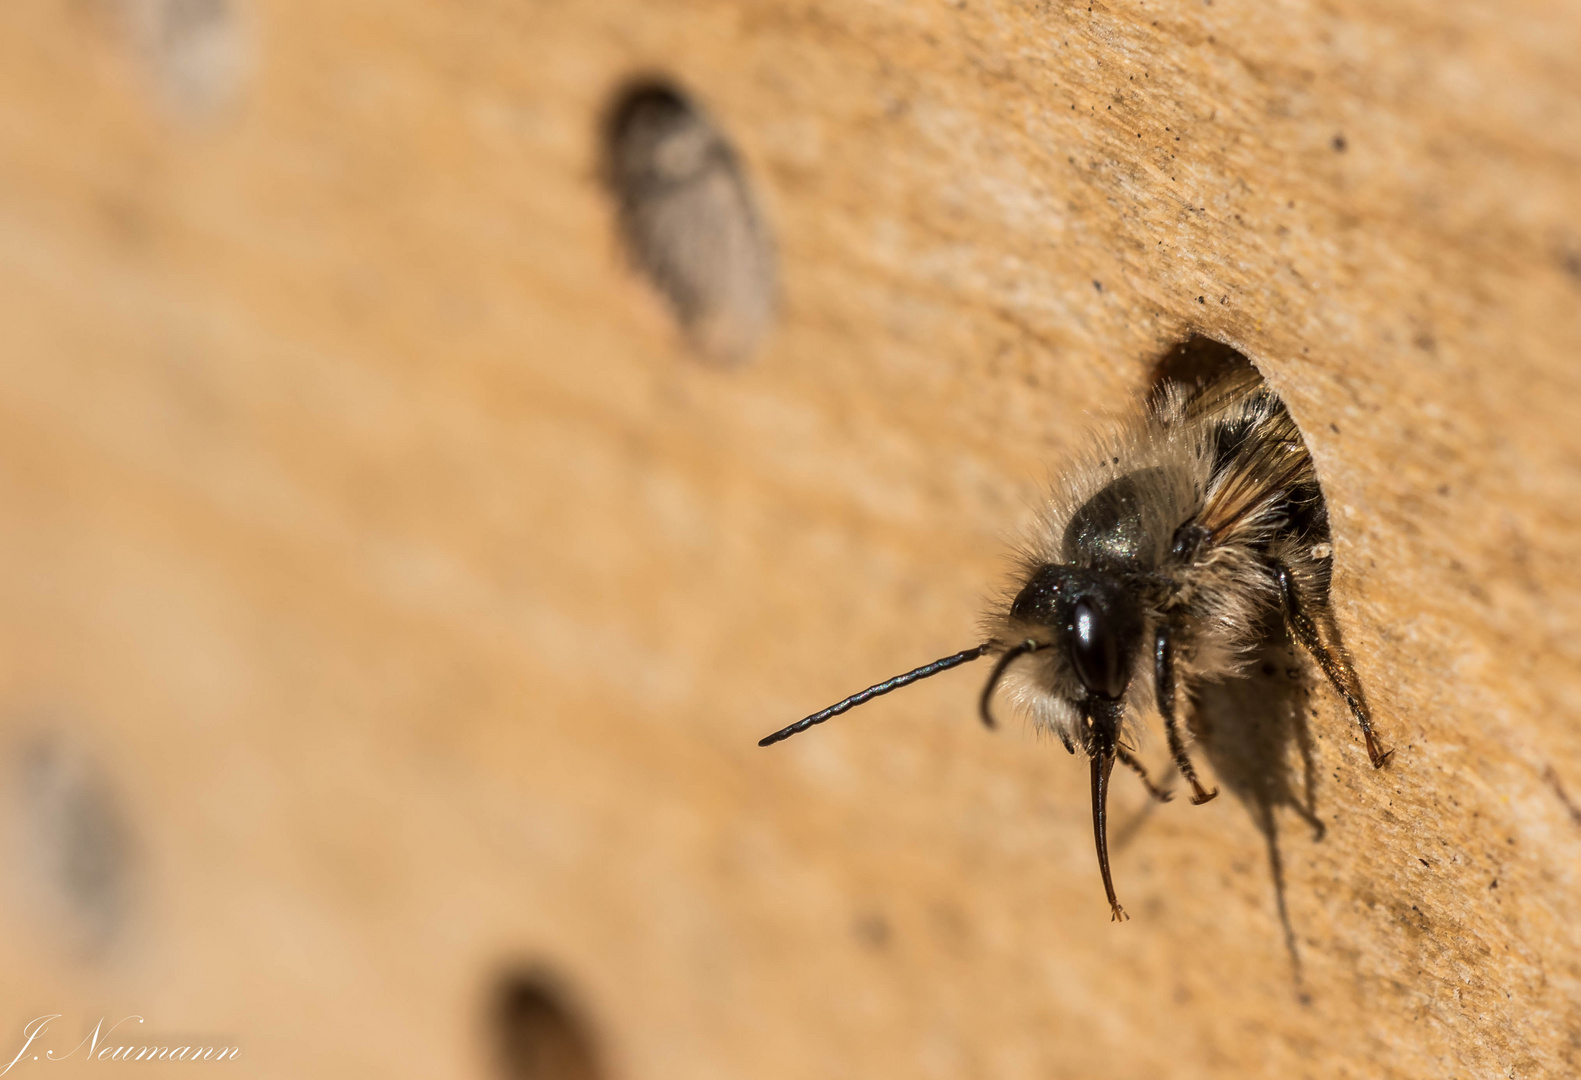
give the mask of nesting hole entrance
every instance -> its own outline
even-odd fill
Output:
[[[1233,347],[1200,334],[1194,334],[1177,344],[1155,362],[1151,384],[1156,389],[1170,382],[1188,385],[1203,385],[1234,373],[1257,370],[1251,360]]]
[[[140,52],[170,109],[187,120],[209,120],[235,103],[252,62],[251,23],[239,0],[120,0],[123,18],[136,50]]]
[[[508,975],[495,990],[492,1019],[499,1075],[504,1080],[600,1080],[604,1075],[598,1050],[588,1022],[572,1004],[563,986],[556,980],[541,974]]]
[[[727,136],[682,90],[666,80],[646,79],[627,85],[615,95],[603,123],[604,180],[615,202],[621,240],[631,261],[664,298],[689,342],[703,358],[722,364],[739,364],[749,358],[772,323],[775,295],[774,249],[740,158]]]
[[[31,880],[36,884],[38,906],[84,958],[97,958],[116,936],[125,921],[129,904],[132,856],[129,832],[109,781],[93,760],[60,737],[38,739],[21,748],[16,765],[20,804],[14,822],[22,831]]]

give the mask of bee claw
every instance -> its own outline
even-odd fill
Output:
[[[1382,769],[1393,756],[1395,752],[1392,748],[1386,751],[1381,750],[1371,731],[1366,731],[1365,736],[1366,745],[1372,765],[1376,769]]]

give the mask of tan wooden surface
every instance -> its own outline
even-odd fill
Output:
[[[1103,3],[547,0],[221,3],[219,22],[170,30],[168,3],[18,0],[0,6],[0,817],[0,1060],[32,1016],[61,1013],[61,1051],[101,1015],[239,1044],[233,1074],[274,1077],[492,1076],[489,994],[502,970],[548,967],[579,1002],[611,1075],[625,1078],[988,1077],[1559,1077],[1581,1072],[1581,824],[1559,795],[1581,787],[1581,12],[1574,3]],[[1195,330],[1235,345],[1256,361],[1304,428],[1335,516],[1338,610],[1395,762],[1375,775],[1335,696],[1282,668],[1230,690],[1203,757],[1226,797],[1151,809],[1131,782],[1116,791],[1116,880],[1133,921],[1110,925],[1091,851],[1084,769],[1019,723],[989,736],[972,715],[982,671],[950,673],[767,752],[755,738],[866,683],[973,643],[980,604],[1003,582],[1002,549],[1089,425],[1143,390],[1160,355]],[[699,362],[621,251],[599,174],[599,122],[617,86],[643,72],[674,77],[736,144],[778,248],[779,314],[754,360],[731,371]]]

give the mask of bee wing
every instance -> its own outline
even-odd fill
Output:
[[[1248,365],[1230,370],[1218,378],[1195,388],[1188,394],[1184,407],[1185,418],[1189,421],[1208,422],[1241,410],[1266,386],[1257,369]]]
[[[1289,414],[1281,409],[1259,422],[1211,483],[1198,522],[1208,532],[1213,542],[1223,542],[1237,535],[1255,531],[1271,523],[1267,512],[1282,504],[1296,487],[1314,480],[1311,458]]]
[[[1185,403],[1186,416],[1219,433],[1236,428],[1236,449],[1218,466],[1212,478],[1198,523],[1207,530],[1213,542],[1222,542],[1239,534],[1256,531],[1267,523],[1266,511],[1283,501],[1295,486],[1313,480],[1313,467],[1302,437],[1282,403],[1264,391],[1265,384],[1255,368],[1237,369],[1197,390]]]

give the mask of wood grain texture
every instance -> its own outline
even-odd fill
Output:
[[[230,1036],[251,1076],[489,1076],[487,988],[511,964],[548,965],[574,987],[617,1077],[1542,1077],[1581,1070],[1581,827],[1558,793],[1581,784],[1581,13],[1573,3],[1103,3],[535,0],[238,3],[225,90],[204,110],[172,107],[160,59],[104,1],[0,5],[0,696],[8,887],[0,902],[0,1058],[27,1018],[54,1012],[74,1038],[101,1015],[143,1014],[152,1028]],[[988,736],[971,714],[980,672],[949,673],[768,751],[754,739],[865,684],[974,643],[977,612],[1007,570],[1001,551],[1090,425],[1145,389],[1157,358],[1193,331],[1233,344],[1255,360],[1304,429],[1335,517],[1338,613],[1395,762],[1374,774],[1339,701],[1311,678],[1259,673],[1204,731],[1209,767],[1234,797],[1151,809],[1135,784],[1116,784],[1115,876],[1133,921],[1111,927],[1091,852],[1083,769],[1021,725]],[[599,175],[598,118],[623,80],[655,71],[677,79],[736,143],[778,246],[778,324],[752,364],[729,372],[698,363],[621,252]],[[115,822],[113,937],[98,944],[56,846],[73,841],[28,801],[25,764],[42,744]]]

